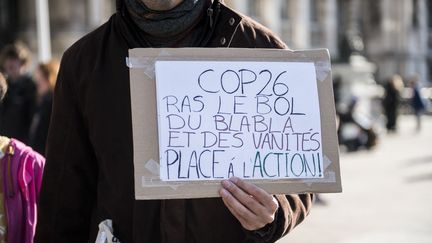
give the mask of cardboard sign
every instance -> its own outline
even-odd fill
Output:
[[[183,49],[130,49],[128,63],[130,70],[131,102],[133,127],[135,180],[135,199],[218,197],[217,191],[220,186],[220,180],[235,176],[249,180],[270,193],[341,192],[338,151],[329,56],[327,50],[318,50],[295,52],[286,50],[181,48]]]
[[[156,61],[156,77],[158,116],[160,171],[160,179],[166,181],[216,180],[229,178],[235,176],[247,179],[318,178],[322,178],[322,154],[320,114],[314,62],[231,62],[209,61]]]

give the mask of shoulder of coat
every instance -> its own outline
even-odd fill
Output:
[[[288,49],[287,45],[271,30],[267,27],[248,16],[237,11],[225,5],[224,6],[223,11],[227,11],[228,15],[235,16],[234,18],[239,19],[239,24],[236,35],[242,33],[246,38],[253,39],[257,42],[257,47],[268,48]]]

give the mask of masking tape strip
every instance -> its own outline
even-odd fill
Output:
[[[149,172],[156,176],[156,178],[147,178],[142,176],[141,180],[142,184],[142,187],[146,187],[150,186],[155,187],[164,187],[168,186],[176,190],[178,187],[178,185],[173,185],[172,182],[167,182],[161,181],[159,177],[160,175],[160,165],[153,159],[149,159],[144,166]],[[301,180],[309,186],[313,183],[321,182],[326,183],[332,183],[336,182],[335,172],[331,171],[327,171],[327,168],[331,165],[332,161],[325,155],[323,157],[323,164],[324,178],[316,179],[310,179],[306,178]],[[201,181],[204,182],[206,181]]]
[[[141,177],[142,187],[165,187],[167,186],[173,189],[173,190],[177,190],[178,186],[179,185],[173,185],[172,182],[165,182],[161,180],[160,179],[160,165],[154,159],[150,159],[144,166],[149,172],[156,176],[156,178],[147,178],[144,176]]]
[[[145,75],[149,77],[151,79],[155,79],[155,63],[157,60],[156,58],[134,57],[126,57],[126,66],[132,69],[142,69]]]
[[[168,185],[165,185],[163,181],[162,181],[158,178],[148,178],[144,176],[141,176],[141,179],[142,187],[165,187]]]
[[[142,57],[144,56],[136,57],[126,57],[126,63],[127,67],[132,68],[146,68],[149,66],[154,66],[157,60],[162,57],[168,57],[169,59],[173,58],[173,54],[168,50],[163,48],[161,48],[158,55],[150,57]],[[149,73],[147,74],[151,74],[153,73]],[[184,60],[181,58],[180,58],[180,59]]]
[[[130,68],[144,68],[147,66],[154,65],[156,58],[152,57],[126,57],[126,66]]]
[[[325,154],[323,157],[323,171],[327,171],[325,170],[329,167],[332,162]]]
[[[145,176],[141,176],[141,185],[143,188],[150,187],[169,187],[174,190],[177,190],[179,186],[179,185],[170,184],[173,182],[166,182],[162,181],[158,178],[146,178]]]
[[[327,171],[329,172],[325,172],[324,178],[316,179],[304,179],[301,181],[310,187],[312,184],[317,183],[335,183],[336,181],[336,173],[333,171]]]
[[[316,61],[315,63],[316,73],[317,79],[322,82],[325,81],[330,74],[331,72],[331,65],[329,61]]]
[[[310,186],[314,183],[335,183],[336,181],[336,176],[334,171],[327,171],[327,168],[331,165],[332,161],[325,155],[323,157],[323,166],[324,176],[323,178],[315,179],[302,179],[303,182],[309,186]]]
[[[331,171],[327,171],[327,169],[330,165],[333,162],[325,155],[323,155],[323,164],[324,178],[314,179],[305,178],[307,179],[302,179],[303,182],[309,186],[311,186],[313,182],[314,183],[332,183],[336,182],[335,172]]]
[[[138,68],[143,70],[145,75],[151,79],[155,79],[155,64],[158,58],[170,55],[168,51],[163,50],[158,57],[126,57],[126,66],[130,68]],[[322,82],[326,80],[326,78],[330,75],[331,71],[331,64],[327,59],[322,61],[315,61],[316,76],[318,80]],[[244,58],[245,62],[249,58]],[[255,60],[255,58],[250,58],[252,60]]]
[[[159,178],[160,172],[160,167],[159,162],[158,164],[155,160],[151,159],[148,161],[147,162],[144,167],[150,172],[155,175]]]

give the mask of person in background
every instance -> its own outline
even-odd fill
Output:
[[[45,161],[44,157],[20,141],[12,137],[7,137],[0,133],[0,230],[0,243],[33,243],[37,221],[37,205],[42,179]],[[0,105],[4,96],[8,90],[8,85],[3,75],[0,72]]]
[[[5,94],[6,94],[7,88],[6,80],[3,74],[0,71],[0,105],[1,103],[1,102]]]
[[[6,243],[7,237],[7,221],[6,216],[5,205],[4,201],[5,201],[3,186],[3,179],[0,172],[0,243]],[[2,73],[0,71],[0,105],[2,102],[2,100],[5,94],[6,94],[7,88],[6,80]],[[3,148],[2,144],[5,143],[1,141],[2,140],[0,137],[0,149],[2,146]],[[0,160],[3,155],[3,151],[0,150]],[[0,136],[1,138],[1,133]]]
[[[416,119],[416,130],[419,131],[421,130],[421,116],[425,109],[425,105],[422,99],[418,85],[418,77],[416,76],[414,77],[413,77],[409,84],[412,90],[411,106],[414,112]]]
[[[311,208],[312,194],[271,195],[262,189],[247,181],[237,178],[222,181],[219,191],[221,198],[180,199],[176,200],[135,200],[134,189],[133,143],[129,72],[125,62],[129,49],[159,47],[266,48],[283,49],[288,47],[269,30],[253,20],[230,9],[220,0],[117,0],[117,12],[103,25],[77,42],[64,53],[54,95],[53,110],[47,143],[47,163],[39,203],[36,243],[57,243],[94,242],[99,232],[99,224],[108,220],[112,221],[112,234],[122,243],[170,242],[181,243],[197,242],[208,243],[230,242],[243,243],[275,242],[288,233],[307,216]]]
[[[397,128],[397,124],[398,110],[400,105],[401,95],[400,95],[403,88],[403,83],[402,78],[398,75],[394,75],[392,78],[388,79],[384,87],[385,91],[383,102],[383,106],[385,114],[387,120],[386,127],[388,132],[395,132]]]
[[[59,67],[59,62],[53,58],[51,61],[44,63],[40,63],[37,67],[34,73],[34,78],[36,85],[37,93],[35,111],[32,121],[29,133],[29,145],[35,150],[41,154],[45,154],[45,148],[47,137],[51,114],[52,104],[52,98],[53,94],[58,71]]]
[[[36,91],[34,82],[26,71],[30,61],[30,52],[24,44],[18,42],[7,46],[0,52],[0,66],[7,80],[8,90],[0,107],[0,133],[5,136],[13,137],[21,141],[26,142],[29,134],[29,130],[34,110],[35,99]]]
[[[0,243],[6,243],[7,224],[6,219],[6,212],[4,206],[4,198],[3,187],[0,187]],[[2,73],[0,73],[0,105],[1,103],[3,98],[6,93],[7,88],[6,81],[6,80]],[[3,180],[0,180],[0,185],[3,185]],[[0,146],[1,148],[1,143]]]

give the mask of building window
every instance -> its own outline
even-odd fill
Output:
[[[282,20],[281,23],[281,36],[288,46],[292,46],[292,38],[293,36],[292,31],[292,27],[291,4],[291,0],[282,0],[281,9],[281,16]]]
[[[290,0],[283,0],[281,4],[281,16],[283,20],[288,20],[290,19],[289,10],[289,3],[288,1]]]
[[[310,3],[310,19],[312,23],[320,21],[319,20],[320,12],[319,5],[320,1],[316,0],[311,0]]]
[[[376,27],[380,26],[381,22],[381,1],[371,0],[368,1],[370,17],[370,22],[371,26],[375,26]]]
[[[310,7],[309,11],[310,15],[310,22],[311,40],[310,38],[311,43],[310,43],[312,47],[318,47],[321,45],[322,41],[322,31],[323,31],[320,24],[320,20],[322,19],[322,15],[321,10],[324,6],[322,5],[324,1],[320,0],[311,0],[310,3]]]
[[[420,27],[419,26],[419,18],[418,14],[419,16],[418,8],[419,4],[418,6],[418,0],[413,0],[412,3],[413,4],[412,7],[413,10],[412,15],[412,24],[414,28]]]
[[[429,79],[432,83],[432,2],[428,2],[430,1],[426,2],[427,6],[428,18],[428,27],[429,31],[428,36],[428,61]]]
[[[428,18],[428,23],[429,29],[432,29],[432,2],[428,1],[426,2],[427,6]]]

